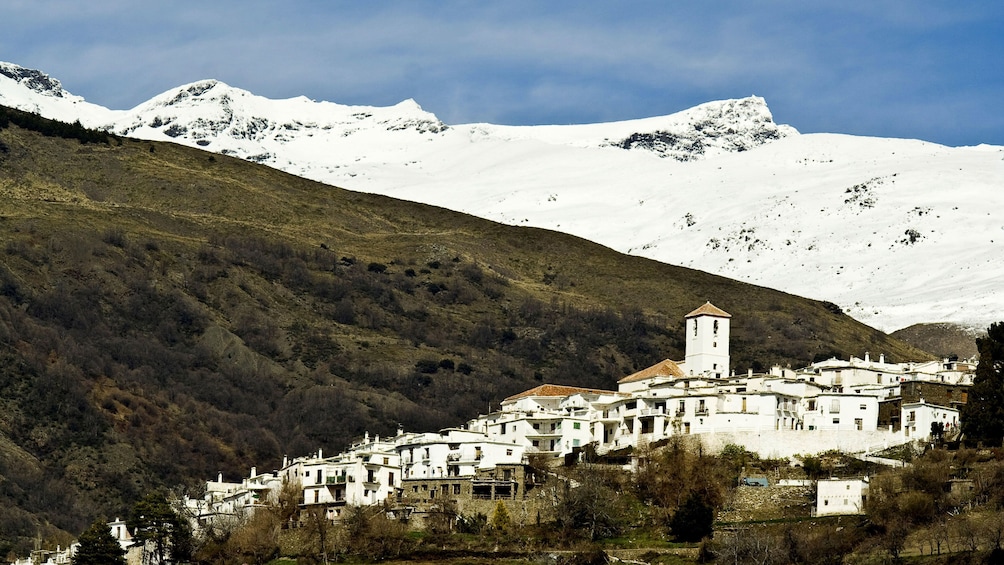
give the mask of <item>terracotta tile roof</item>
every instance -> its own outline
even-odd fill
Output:
[[[560,385],[544,384],[529,390],[510,396],[502,401],[505,402],[527,397],[566,397],[578,393],[619,394],[615,391],[612,391]]]
[[[659,376],[664,376],[678,378],[682,378],[686,376],[676,362],[666,359],[650,367],[618,380],[618,384],[635,382]]]
[[[708,302],[685,316],[685,318],[689,318],[704,315],[716,316],[717,317],[731,318],[732,315],[720,309],[713,305],[708,300]]]

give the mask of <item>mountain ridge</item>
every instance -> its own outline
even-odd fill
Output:
[[[709,103],[667,116],[601,124],[552,126],[448,125],[409,101],[385,108],[314,102],[303,97],[273,101],[210,80],[172,89],[129,111],[77,112],[83,124],[141,138],[167,140],[254,161],[321,182],[437,205],[514,225],[534,226],[566,232],[627,252],[837,303],[845,312],[888,331],[917,323],[952,322],[979,328],[1004,317],[1004,292],[993,282],[1004,273],[1004,224],[987,211],[1004,207],[1004,196],[994,188],[1004,184],[1004,148],[989,146],[950,148],[922,141],[797,132],[793,127],[775,124],[764,99],[755,97]],[[212,86],[175,108],[152,103],[200,84]],[[90,108],[57,100],[54,117]],[[0,101],[26,97],[0,80]],[[22,107],[41,107],[42,102],[22,100]],[[225,103],[210,96],[217,88]]]

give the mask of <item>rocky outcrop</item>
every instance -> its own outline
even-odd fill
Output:
[[[775,124],[772,115],[763,98],[750,97],[744,99],[720,101],[704,104],[679,114],[680,121],[668,128],[645,132],[640,131],[609,144],[624,149],[650,151],[664,158],[670,158],[680,161],[690,161],[712,154],[746,151],[797,132],[792,127]]]

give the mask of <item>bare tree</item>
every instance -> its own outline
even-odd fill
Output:
[[[454,529],[458,516],[457,506],[455,501],[451,499],[442,499],[429,510],[426,522],[426,528],[430,534],[437,535],[445,535],[451,533]]]
[[[762,527],[741,526],[733,530],[717,537],[716,549],[719,563],[731,563],[737,565],[753,564],[764,565],[781,565],[789,562],[788,553],[779,537]]]
[[[313,540],[317,541],[317,554],[323,563],[328,563],[328,552],[329,548],[328,543],[331,537],[333,526],[332,521],[328,519],[327,507],[313,505],[300,512],[300,521]]]
[[[556,512],[558,524],[569,534],[576,531],[586,531],[590,540],[595,540],[616,535],[626,524],[626,511],[623,505],[623,500],[604,475],[603,471],[595,465],[587,464],[580,466],[577,487],[567,483],[561,494]]]

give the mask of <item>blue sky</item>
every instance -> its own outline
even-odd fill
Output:
[[[1004,144],[1004,2],[889,1],[622,1],[373,1],[369,2],[236,0],[151,2],[127,0],[5,0],[0,6],[0,59],[41,70],[62,81],[66,89],[94,103],[116,109],[128,109],[169,88],[209,77],[272,98],[302,96],[346,104],[390,105],[410,97],[448,123],[488,122],[506,124],[588,123],[668,114],[711,100],[757,95],[765,97],[777,121],[804,131],[916,138],[952,145]]]

